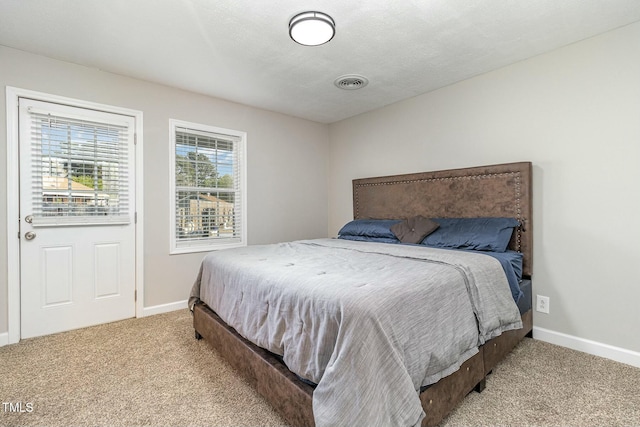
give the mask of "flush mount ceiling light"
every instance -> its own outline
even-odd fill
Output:
[[[289,35],[294,41],[302,45],[309,46],[315,46],[324,44],[331,40],[335,34],[335,22],[330,16],[324,13],[315,11],[308,11],[296,15],[289,21]]]

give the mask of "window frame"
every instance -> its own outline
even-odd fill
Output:
[[[169,119],[170,136],[169,151],[169,174],[170,242],[169,255],[178,254],[205,252],[216,250],[247,246],[247,201],[246,158],[247,132],[229,129],[174,119]],[[238,139],[236,152],[238,172],[236,175],[240,182],[233,184],[237,195],[239,191],[239,200],[235,203],[240,205],[239,223],[240,227],[239,238],[231,242],[215,237],[201,239],[194,241],[188,246],[178,247],[176,203],[177,192],[176,177],[176,137],[179,128],[193,131],[223,135]]]

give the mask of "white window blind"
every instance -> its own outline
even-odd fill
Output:
[[[56,115],[50,112],[30,108],[31,160],[33,179],[32,193],[33,201],[33,226],[108,224],[125,224],[130,222],[128,182],[129,178],[128,161],[128,144],[131,143],[127,123],[111,123],[95,121],[81,117]]]
[[[243,189],[243,138],[241,132],[236,135],[213,131],[207,126],[177,124],[172,127],[174,140],[173,161],[175,191],[173,243],[173,250],[179,252],[215,249],[219,247],[237,246],[245,244]]]

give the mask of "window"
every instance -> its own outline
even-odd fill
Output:
[[[245,174],[246,133],[242,132],[175,120],[170,120],[171,144],[170,166],[171,176],[171,253],[197,252],[246,245],[246,183]]]
[[[33,226],[108,224],[126,224],[130,222],[129,207],[129,179],[128,158],[133,142],[131,124],[123,119],[107,117],[111,120],[102,122],[95,118],[88,118],[55,111],[42,110],[29,106],[31,147],[32,195],[32,216]]]

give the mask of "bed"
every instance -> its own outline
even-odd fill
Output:
[[[526,295],[518,303],[517,324],[510,319],[483,334],[473,348],[468,348],[468,339],[460,351],[465,354],[453,363],[444,363],[445,368],[433,372],[426,384],[415,391],[415,398],[400,399],[396,406],[388,410],[404,414],[403,401],[417,400],[421,414],[416,419],[415,405],[407,405],[407,417],[394,419],[393,424],[436,426],[471,390],[483,391],[486,377],[523,337],[532,334],[531,297],[532,247],[531,196],[531,163],[525,162],[497,165],[353,180],[353,200],[354,220],[373,218],[378,220],[422,217],[433,218],[462,218],[495,217],[515,218],[518,222],[509,240],[509,249],[522,254],[521,279],[518,283]],[[351,384],[341,380],[350,373],[345,368],[331,378],[335,364],[301,362],[281,354],[259,336],[250,336],[250,330],[256,325],[230,327],[218,314],[229,320],[235,317],[242,317],[249,320],[275,312],[286,318],[289,311],[279,306],[247,314],[237,307],[220,305],[218,313],[202,301],[213,301],[231,290],[209,292],[218,297],[202,297],[199,285],[195,287],[189,302],[193,310],[196,338],[204,338],[235,368],[242,373],[292,426],[313,426],[319,424],[314,416],[314,403],[316,415],[327,409],[317,402],[327,395],[339,396]],[[356,253],[367,252],[368,256],[389,256],[378,251],[392,251],[391,256],[400,264],[423,257],[412,245],[387,245],[376,243],[323,239],[281,245],[283,250],[313,254],[315,250],[329,251],[315,258],[327,258],[336,253],[348,253],[350,260]],[[388,387],[395,374],[380,370],[379,378],[371,376],[368,383],[356,385],[347,394],[349,402],[342,409],[371,403],[372,393],[384,416],[386,401],[374,393],[377,388],[388,394],[403,393]],[[239,287],[261,260],[281,259],[276,254],[253,254],[247,251],[246,258],[235,267],[239,272],[235,279]],[[418,264],[447,264],[459,269],[457,260],[449,259],[449,251],[433,250],[428,261],[420,260]],[[313,345],[296,335],[294,339],[287,339],[286,333],[276,333],[276,341],[291,347]],[[487,276],[487,285],[501,281],[479,266],[469,277]],[[472,299],[470,304],[475,311],[476,329],[481,329],[482,308],[477,309],[478,302]],[[375,321],[358,324],[359,335],[374,337],[367,325],[378,322],[379,315]],[[419,335],[419,339],[402,341],[401,348],[428,340],[431,335]],[[235,301],[254,298],[250,287],[237,295]],[[342,336],[323,337],[316,332],[309,334],[317,339],[343,342]],[[459,330],[459,325],[442,319],[444,329]],[[276,277],[267,280],[279,286],[283,273],[275,273]],[[461,314],[456,322],[469,323],[469,314]],[[307,278],[287,273],[298,280],[302,289]],[[409,366],[415,365],[404,353],[400,359]],[[376,277],[367,277],[365,285],[375,285]],[[386,365],[386,361],[372,360],[372,366]],[[367,347],[369,341],[358,341],[356,347]],[[472,264],[478,255],[464,255]],[[341,320],[347,325],[349,317],[341,312]],[[202,267],[196,283],[202,282],[203,271]],[[332,356],[313,353],[317,359]],[[353,276],[365,277],[364,269]],[[316,301],[325,301],[327,295],[321,295]],[[247,335],[261,347],[242,337]],[[415,314],[407,301],[406,310]],[[393,336],[393,346],[401,340]],[[269,320],[279,324],[278,317]],[[394,331],[404,329],[391,325]],[[463,289],[457,284],[450,289]],[[455,313],[467,313],[462,308]],[[204,271],[207,277],[214,273]],[[325,377],[334,380],[322,382]],[[279,330],[280,325],[269,330]],[[358,382],[355,376],[349,380]],[[331,403],[340,406],[341,401]]]

